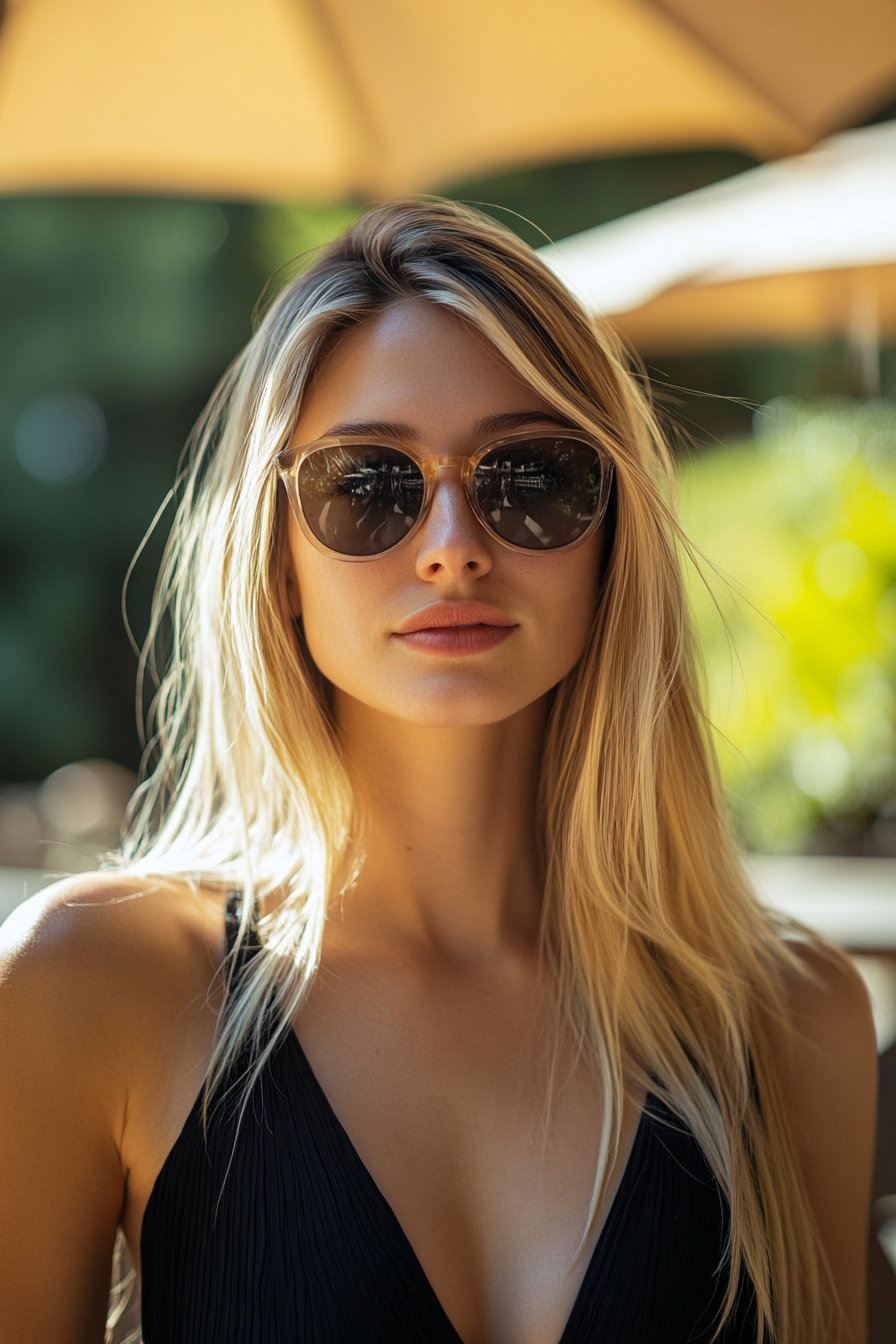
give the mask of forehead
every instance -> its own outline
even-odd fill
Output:
[[[306,440],[324,436],[345,422],[398,421],[409,425],[423,437],[435,432],[462,435],[481,418],[506,413],[552,409],[471,326],[444,309],[419,299],[395,304],[344,335],[321,364],[304,399],[295,437]]]

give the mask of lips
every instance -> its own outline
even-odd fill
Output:
[[[405,620],[395,633],[395,637],[407,646],[421,652],[446,656],[460,656],[485,651],[504,641],[517,627],[517,623],[505,613],[496,608],[482,602],[440,602],[424,608]]]
[[[439,602],[423,608],[403,622],[396,633],[400,635],[415,633],[422,630],[481,625],[502,628],[513,628],[517,623],[499,609],[478,601],[462,602]]]

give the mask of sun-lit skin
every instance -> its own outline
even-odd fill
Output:
[[[433,727],[483,724],[505,719],[539,699],[573,667],[582,652],[595,608],[599,558],[599,533],[569,552],[524,554],[506,548],[480,525],[465,499],[459,474],[449,467],[442,471],[429,516],[410,542],[370,563],[349,563],[317,551],[292,518],[289,536],[296,580],[290,582],[294,612],[301,612],[310,652],[321,671],[342,693],[405,722]],[[551,428],[558,423],[557,413],[510,370],[479,336],[450,314],[420,301],[397,304],[345,336],[319,372],[305,400],[292,442],[303,443],[365,423],[401,424],[413,432],[407,439],[418,451],[440,455],[470,454],[490,439],[529,425],[520,418],[531,414],[534,428]],[[453,658],[398,633],[406,620],[434,603],[473,600],[491,604],[514,623],[510,635],[484,651]]]

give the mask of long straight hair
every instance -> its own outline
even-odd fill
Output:
[[[414,299],[447,309],[482,335],[527,384],[564,415],[598,436],[615,463],[612,542],[588,644],[579,662],[557,688],[547,727],[538,797],[545,878],[541,939],[564,1025],[604,1080],[602,1139],[591,1210],[593,1218],[618,1149],[626,1078],[659,1095],[694,1134],[731,1206],[724,1321],[748,1278],[756,1298],[759,1340],[818,1344],[831,1303],[824,1264],[773,1062],[772,1038],[787,1022],[785,985],[800,965],[749,888],[725,819],[712,746],[700,705],[697,665],[680,565],[687,547],[670,506],[671,462],[650,403],[610,330],[594,323],[526,245],[496,223],[450,202],[398,201],[371,210],[277,295],[249,344],[222,380],[194,434],[179,489],[180,499],[158,586],[145,664],[158,686],[150,714],[154,766],[139,791],[119,863],[136,872],[179,875],[241,887],[243,898],[237,956],[257,901],[267,898],[261,949],[229,983],[206,1089],[209,1099],[244,1060],[243,1087],[249,1088],[295,1015],[317,969],[328,903],[362,863],[355,806],[331,711],[329,688],[315,666],[285,597],[285,500],[274,469],[275,456],[288,440],[310,380],[341,334],[401,300]]]

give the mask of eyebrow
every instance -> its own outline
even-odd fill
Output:
[[[330,428],[323,437],[382,437],[410,443],[418,437],[412,426],[403,422],[373,421],[344,422]]]
[[[511,432],[515,429],[537,423],[548,423],[567,429],[577,428],[568,418],[556,413],[540,411],[522,411],[486,417],[477,422],[475,429],[476,434],[498,434],[502,432]]]
[[[555,413],[533,410],[506,413],[482,418],[474,426],[474,435],[495,435],[507,433],[530,424],[543,423],[553,424],[566,429],[577,428],[568,418]],[[406,442],[413,442],[419,437],[413,426],[405,422],[372,421],[343,422],[330,428],[324,437],[381,437]]]

